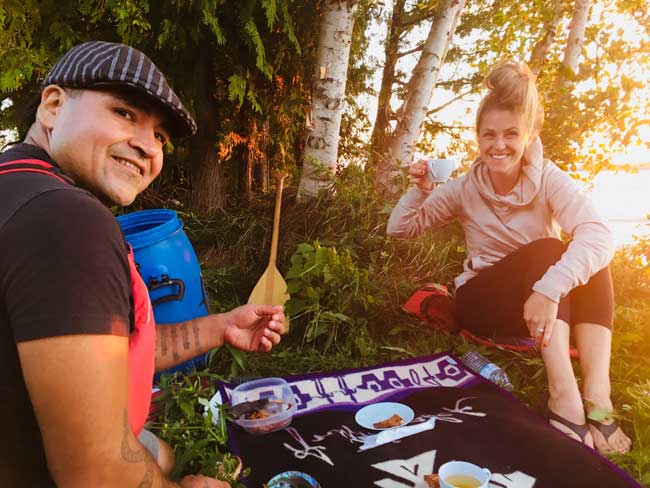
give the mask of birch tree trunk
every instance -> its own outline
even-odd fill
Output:
[[[552,18],[544,24],[545,35],[534,45],[528,64],[535,75],[538,75],[554,41],[560,23],[562,19],[562,0],[553,0],[553,7]]]
[[[336,169],[340,126],[344,105],[347,74],[352,33],[354,25],[354,15],[359,0],[324,0],[321,20],[315,78],[312,91],[311,108],[311,127],[305,146],[302,174],[298,191],[298,200],[316,196],[320,190],[329,188],[331,184],[331,177]]]
[[[571,22],[569,26],[569,35],[563,59],[562,64],[569,77],[577,74],[579,66],[579,60],[584,42],[586,26],[592,2],[592,0],[576,0],[573,14]]]
[[[433,90],[437,81],[442,64],[466,0],[442,0],[432,25],[421,55],[408,84],[408,90],[406,98],[402,106],[399,110],[400,115],[396,129],[389,141],[385,156],[378,164],[376,183],[381,191],[392,194],[396,192],[395,177],[400,174],[399,165],[407,163],[411,160],[420,131],[421,126],[427,113]]]

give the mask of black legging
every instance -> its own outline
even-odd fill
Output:
[[[531,294],[533,285],[544,275],[548,268],[557,262],[566,249],[566,245],[556,238],[546,238],[532,242],[513,252],[497,263],[485,269],[458,289],[456,293],[456,318],[461,327],[477,335],[494,338],[530,336],[529,331],[523,318],[523,305]],[[558,318],[572,325],[587,322],[601,325],[611,329],[613,320],[613,289],[609,267],[605,267],[591,277],[585,285],[577,287],[559,301]]]

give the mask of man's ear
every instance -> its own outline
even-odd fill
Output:
[[[54,127],[56,118],[67,97],[65,90],[57,85],[49,85],[41,92],[41,100],[36,113],[36,121],[46,129],[51,129]]]

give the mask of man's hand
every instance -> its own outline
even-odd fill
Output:
[[[231,486],[229,483],[204,476],[198,475],[190,475],[183,478],[179,481],[179,485],[183,488],[230,488]]]
[[[236,308],[228,312],[198,317],[178,324],[161,324],[156,326],[157,339],[156,356],[156,371],[162,371],[227,343],[245,351],[262,352],[268,351],[280,341],[280,334],[284,333],[286,320],[281,306],[247,304]]]
[[[547,347],[550,341],[557,318],[558,308],[558,304],[551,300],[546,296],[536,292],[533,292],[524,304],[524,318],[531,335],[535,340],[537,347]]]
[[[225,322],[224,337],[224,343],[228,343],[237,348],[245,351],[262,352],[267,352],[276,344],[280,343],[280,334],[284,333],[285,316],[282,311],[282,306],[248,304],[236,308],[222,315]]]

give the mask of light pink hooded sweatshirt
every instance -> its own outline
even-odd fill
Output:
[[[572,178],[549,160],[543,158],[541,139],[536,138],[525,153],[520,178],[508,195],[496,195],[485,164],[477,158],[468,173],[427,193],[414,186],[404,194],[391,213],[387,228],[387,235],[403,239],[416,237],[429,229],[434,229],[458,219],[464,230],[468,256],[464,263],[464,272],[455,279],[457,289],[480,272],[528,243],[547,237],[560,238],[560,228],[573,238],[560,259],[532,286],[534,290],[557,302],[577,286],[585,284],[595,273],[607,266],[613,256],[614,246],[612,234],[587,197],[579,189]]]

